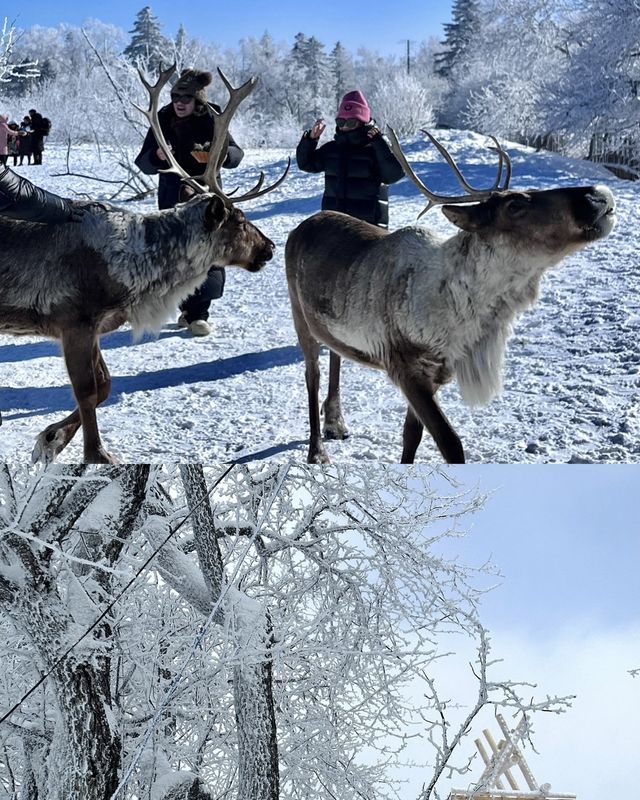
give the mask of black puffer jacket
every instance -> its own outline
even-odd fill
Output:
[[[325,172],[325,188],[322,200],[322,209],[340,211],[368,222],[384,227],[388,226],[388,192],[386,184],[397,182],[403,175],[403,170],[381,134],[369,138],[367,134],[369,127],[365,126],[352,131],[342,132],[338,130],[333,140],[317,148],[318,140],[310,138],[308,130],[303,136],[297,148],[296,155],[298,165],[301,170],[314,173]]]
[[[50,223],[60,223],[71,221],[74,217],[73,205],[67,200],[36,186],[7,167],[0,166],[0,214],[13,219],[35,222]]]
[[[213,109],[219,112],[219,107],[208,104],[186,118],[179,118],[174,113],[172,103],[159,109],[158,116],[163,133],[177,161],[190,176],[197,176],[204,173],[206,165],[195,160],[191,153],[197,144],[202,145],[211,142],[215,123]],[[158,158],[156,153],[158,146],[154,133],[149,130],[135,162],[139,169],[146,174],[156,174],[170,165]],[[175,174],[161,174],[159,178],[158,197],[158,205],[160,209],[172,208],[179,201],[181,179]],[[244,152],[229,135],[227,155],[222,165],[225,169],[238,166],[244,156]]]

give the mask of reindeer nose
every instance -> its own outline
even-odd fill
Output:
[[[606,186],[599,185],[593,186],[585,198],[599,219],[603,215],[615,209],[615,201],[612,193]]]

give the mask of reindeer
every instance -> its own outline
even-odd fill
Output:
[[[338,212],[324,211],[306,219],[289,236],[285,251],[286,273],[295,327],[304,356],[310,420],[309,463],[329,463],[329,458],[323,443],[318,405],[320,342],[331,348],[329,388],[324,405],[324,437],[343,440],[349,434],[342,414],[339,388],[340,356],[382,370],[403,393],[408,403],[403,432],[402,463],[412,463],[426,426],[447,463],[464,463],[463,444],[434,398],[439,388],[455,378],[467,405],[484,405],[501,391],[501,374],[505,350],[516,315],[536,302],[543,274],[567,255],[607,235],[613,229],[615,204],[611,192],[604,186],[518,191],[508,190],[511,174],[511,160],[494,138],[499,161],[497,176],[492,187],[480,191],[470,186],[445,148],[427,133],[453,171],[465,194],[448,197],[431,192],[411,169],[392,129],[388,129],[393,151],[409,177],[429,201],[421,215],[437,204],[460,232],[448,239],[420,226],[409,226],[391,233]]]
[[[274,244],[235,207],[218,182],[218,169],[223,157],[231,117],[256,84],[255,77],[234,89],[220,69],[219,73],[229,92],[229,102],[217,117],[203,186],[177,164],[163,136],[157,113],[160,92],[175,70],[174,66],[162,72],[153,87],[140,75],[149,95],[149,110],[143,110],[170,164],[169,170],[178,174],[197,196],[177,208],[148,214],[138,214],[98,202],[85,202],[82,221],[50,226],[0,218],[0,332],[43,335],[59,339],[78,408],[37,435],[33,459],[52,462],[83,426],[85,462],[111,463],[115,461],[102,445],[96,418],[96,407],[110,396],[111,379],[100,349],[100,336],[129,321],[135,332],[158,330],[179,304],[203,282],[210,266],[238,266],[252,272],[259,271],[273,256]],[[250,191],[233,199],[236,204],[274,190],[285,179],[289,167],[276,183],[263,188],[264,174]]]

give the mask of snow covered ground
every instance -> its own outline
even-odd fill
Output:
[[[640,462],[640,276],[638,236],[640,185],[619,180],[594,164],[508,144],[514,167],[513,188],[606,183],[618,201],[618,223],[611,236],[571,257],[544,279],[540,303],[520,319],[507,351],[504,393],[486,408],[470,410],[463,405],[454,383],[438,395],[443,409],[462,438],[469,462],[556,462],[589,463]],[[112,395],[97,414],[106,447],[122,461],[212,461],[305,458],[308,427],[303,363],[290,316],[283,261],[286,236],[302,220],[319,209],[323,177],[300,173],[294,165],[290,176],[276,192],[245,205],[246,212],[278,246],[274,260],[258,275],[229,268],[225,296],[213,306],[216,335],[196,340],[169,321],[157,338],[134,343],[127,328],[103,338],[104,355],[113,377]],[[66,414],[75,405],[57,343],[41,339],[0,335],[0,460],[29,460],[36,433]],[[352,436],[344,442],[328,442],[328,451],[335,462],[398,461],[405,405],[399,391],[379,372],[348,363],[343,366],[343,405]],[[22,167],[17,170],[46,188],[67,196],[108,197],[106,184],[71,176],[55,176],[66,171],[66,148],[49,145],[42,167]],[[439,131],[439,135],[474,185],[490,184],[496,160],[484,137],[462,131]],[[405,143],[405,151],[423,179],[437,191],[458,191],[432,147],[417,139]],[[248,152],[240,169],[226,175],[226,187],[253,182],[262,168],[272,180],[283,170],[288,152],[263,148]],[[415,188],[406,178],[391,188],[391,229],[414,223],[425,203]],[[119,174],[112,155],[81,146],[70,153],[71,171],[111,178]],[[441,457],[428,436],[418,451],[419,460],[441,463]],[[437,209],[422,223],[444,232],[455,232]],[[60,460],[79,461],[82,455],[80,433]],[[129,208],[153,210],[155,197]],[[321,357],[325,387],[328,354]]]

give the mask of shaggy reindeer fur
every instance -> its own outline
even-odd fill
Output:
[[[178,304],[202,283],[210,267],[235,265],[256,272],[273,256],[274,245],[237,208],[226,208],[220,197],[201,195],[174,209],[143,215],[96,203],[86,203],[82,222],[52,226],[0,219],[0,330],[16,334],[39,334],[60,339],[79,408],[64,420],[48,427],[38,438],[34,457],[50,461],[66,446],[82,422],[85,438],[85,460],[107,462],[112,460],[101,445],[95,419],[95,406],[108,397],[111,381],[99,349],[99,335],[113,330],[128,320],[138,335],[146,329],[157,330],[174,311]]]
[[[6,332],[60,336],[60,311],[64,308],[64,319],[100,317],[102,330],[108,330],[113,315],[124,316],[139,335],[145,330],[157,331],[174,312],[179,302],[195,290],[211,266],[227,266],[235,264],[256,272],[272,255],[273,245],[247,222],[240,211],[225,212],[219,200],[203,195],[175,209],[142,215],[97,203],[88,203],[81,223],[52,226],[0,219],[0,237],[3,243],[0,252],[0,329]],[[238,236],[238,225],[253,229],[258,236],[248,237]],[[258,241],[265,250],[256,264],[254,249]]]
[[[330,386],[324,405],[326,438],[343,438],[348,434],[339,403],[339,355],[386,371],[406,396],[409,404],[404,432],[403,462],[412,462],[425,425],[448,462],[464,461],[463,446],[433,398],[439,387],[456,377],[463,399],[470,405],[487,404],[500,390],[505,349],[517,314],[536,302],[543,273],[572,252],[609,233],[614,223],[612,192],[601,186],[524,192],[497,192],[489,199],[473,206],[443,205],[445,216],[463,230],[448,239],[416,225],[389,234],[337,212],[322,212],[304,221],[288,238],[285,257],[294,322],[305,357],[311,428],[309,462],[325,462],[329,459],[321,439],[317,397],[319,341],[332,348]]]

